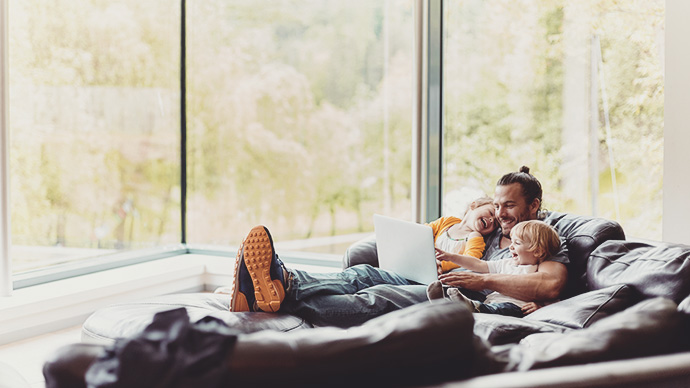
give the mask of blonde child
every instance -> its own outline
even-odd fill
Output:
[[[465,256],[458,256],[455,261],[464,268],[472,271],[484,273],[518,274],[526,274],[536,272],[540,263],[559,252],[561,242],[557,233],[552,227],[542,221],[532,220],[519,223],[510,231],[511,241],[510,250],[512,257],[507,259],[492,261],[487,261]],[[519,317],[534,311],[540,307],[537,303],[533,302],[522,301],[496,292],[489,294],[484,302],[479,301],[468,298],[457,288],[449,288],[446,292],[448,298],[465,303],[472,311],[477,312],[507,315]],[[438,288],[437,284],[432,284],[430,288]]]

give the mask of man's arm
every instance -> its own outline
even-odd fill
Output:
[[[564,264],[551,261],[545,261],[539,265],[537,272],[529,274],[510,275],[504,274],[483,274],[464,272],[451,272],[438,276],[443,284],[479,291],[489,289],[520,300],[529,301],[544,301],[558,298],[567,281],[567,270]]]

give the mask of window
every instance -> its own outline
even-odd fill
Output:
[[[443,168],[444,212],[458,211],[470,199],[482,192],[491,194],[500,175],[527,164],[544,185],[544,206],[550,210],[598,216],[619,221],[628,235],[661,240],[662,209],[664,101],[664,1],[606,1],[582,2],[525,0],[521,1],[468,1],[446,2],[444,13],[444,150]]]
[[[410,219],[411,142],[413,98],[414,2],[377,0],[335,1],[310,0],[286,2],[266,1],[199,1],[187,1],[187,46],[188,164],[187,239],[188,243],[238,245],[252,226],[262,223],[270,229],[276,242],[284,249],[341,254],[350,243],[373,231],[372,215],[375,211]]]
[[[108,1],[86,0],[61,0],[55,1],[25,0],[9,3],[10,127],[11,230],[13,271],[22,272],[64,262],[90,258],[114,252],[160,246],[180,242],[180,207],[179,148],[180,140],[179,3],[166,0],[148,1],[128,0]]]
[[[412,136],[416,86],[414,63],[422,55],[414,46],[416,1],[326,1],[322,0],[270,1],[186,0],[186,85],[181,85],[181,3],[176,1],[27,0],[9,3],[11,237],[14,273],[71,261],[87,262],[110,253],[179,244],[184,233],[189,244],[237,245],[252,225],[267,224],[282,249],[341,254],[347,245],[372,231],[371,216],[374,212],[413,219]],[[443,155],[441,173],[444,214],[457,213],[479,193],[491,193],[498,176],[527,164],[544,185],[547,209],[617,219],[629,235],[661,240],[664,103],[664,1],[514,1],[429,1],[433,40],[442,19],[443,48],[429,51],[434,81],[439,57],[443,58]],[[434,134],[426,139],[431,160],[440,150]],[[181,86],[186,87],[186,123],[181,123]],[[186,130],[186,165],[182,169],[181,130]],[[438,187],[435,166],[424,185]],[[432,117],[438,110],[436,95],[429,103]]]
[[[307,0],[293,2],[185,1],[28,0],[9,4],[11,230],[13,270],[16,274],[67,262],[90,263],[111,253],[159,247],[185,242],[200,245],[237,245],[252,225],[267,224],[283,249],[342,254],[346,246],[373,230],[371,214],[377,212],[410,219],[411,143],[413,90],[414,1],[394,2],[389,0],[344,2]],[[185,4],[186,123],[181,125],[181,4]],[[186,192],[182,183],[181,129],[186,130]],[[181,225],[184,199],[186,225]]]

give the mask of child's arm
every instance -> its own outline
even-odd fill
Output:
[[[467,244],[464,251],[460,254],[451,253],[436,249],[436,258],[440,263],[440,273],[446,272],[458,266],[460,266],[476,272],[489,272],[489,268],[484,261],[480,260],[484,253],[484,249],[486,246],[484,243],[484,237],[478,232],[472,232],[467,236],[468,238]]]
[[[560,301],[560,299],[553,299],[553,300],[534,302],[529,302],[524,305],[523,304],[522,310],[525,315],[529,314],[543,307],[551,304]]]
[[[477,258],[469,256],[450,253],[441,250],[436,247],[436,254],[437,260],[444,261],[450,261],[472,271],[485,273],[489,272],[488,265],[483,261]]]
[[[521,309],[524,315],[530,314],[531,313],[537,310],[542,307],[544,306],[540,304],[535,302],[529,302],[524,305],[523,305]]]

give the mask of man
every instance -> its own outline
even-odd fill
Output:
[[[492,290],[521,300],[542,301],[557,299],[565,286],[567,278],[567,270],[566,266],[569,262],[567,255],[567,248],[563,243],[561,252],[550,260],[540,264],[536,273],[526,275],[482,274],[470,272],[451,272],[438,276],[442,283],[475,291]],[[483,259],[488,260],[497,260],[505,258],[509,255],[510,231],[519,222],[543,218],[541,213],[542,193],[541,185],[537,179],[529,173],[529,167],[522,166],[519,172],[506,174],[497,183],[494,196],[496,215],[500,227],[490,236],[485,239],[487,247]]]
[[[264,226],[258,226],[251,231],[239,249],[235,267],[235,276],[230,307],[232,311],[279,311],[300,316],[315,324],[348,327],[361,324],[372,318],[415,304],[427,301],[426,286],[414,283],[396,274],[367,265],[359,265],[348,268],[339,273],[327,273],[323,274],[287,269],[275,254],[270,234]],[[443,283],[475,291],[492,290],[518,299],[537,301],[556,299],[564,287],[567,277],[567,256],[564,251],[552,261],[542,263],[536,273],[525,276],[452,272],[438,277]],[[484,260],[498,260],[508,254],[509,234],[513,226],[524,220],[537,219],[541,210],[542,188],[538,180],[529,173],[529,168],[523,166],[520,171],[504,175],[497,183],[494,202],[500,229],[488,237]]]

